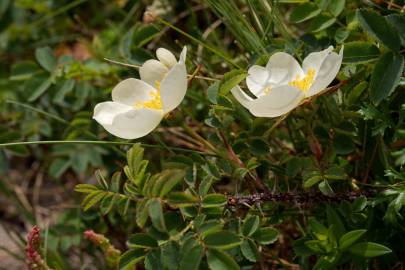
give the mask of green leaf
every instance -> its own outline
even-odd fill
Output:
[[[121,183],[121,172],[116,172],[112,175],[111,180],[110,190],[114,192],[117,193],[120,191]]]
[[[53,102],[56,103],[62,103],[66,94],[67,94],[72,91],[75,85],[75,80],[71,79],[65,81],[60,89],[58,89],[58,90],[53,98]]]
[[[251,152],[255,155],[265,155],[269,153],[270,151],[269,145],[263,140],[258,138],[256,139],[251,140],[250,144],[250,148]]]
[[[131,248],[151,248],[158,247],[158,244],[156,240],[149,235],[145,233],[138,233],[130,236],[129,237],[127,243],[127,245]]]
[[[371,101],[377,104],[390,95],[395,89],[399,83],[401,75],[403,71],[404,65],[404,56],[396,54],[392,52],[387,52],[381,56],[375,66],[371,77],[370,88],[370,97]]]
[[[180,262],[180,251],[179,244],[175,241],[171,240],[165,244],[161,247],[161,258],[164,269],[171,270],[176,270],[179,268]]]
[[[114,205],[117,200],[118,196],[115,194],[109,193],[104,197],[100,203],[100,211],[102,215],[106,215],[110,212]]]
[[[312,18],[318,15],[321,11],[316,4],[308,2],[303,4],[302,4],[294,8],[289,18],[291,22],[296,23],[298,23],[303,22]]]
[[[70,167],[71,163],[69,160],[62,159],[58,158],[59,159],[54,159],[51,163],[48,169],[48,172],[52,177],[57,178],[58,178]]]
[[[359,41],[355,41],[353,42],[345,43],[344,46],[344,51],[343,62],[346,63],[363,63],[371,61],[376,59],[380,56],[380,52],[378,48],[373,44],[366,42]]]
[[[329,1],[329,4],[327,8],[330,13],[334,16],[336,17],[344,10],[345,6],[345,0],[332,0],[334,1]]]
[[[97,186],[90,184],[78,184],[75,186],[75,190],[76,192],[85,193],[92,193],[92,192],[100,190],[97,187]]]
[[[183,192],[173,192],[169,194],[168,199],[168,203],[175,206],[181,207],[190,206],[194,205],[197,201],[197,199],[193,196],[189,194],[187,194]]]
[[[52,77],[49,77],[40,84],[33,92],[28,99],[29,102],[33,102],[34,101],[38,98],[51,86],[52,82]]]
[[[203,254],[203,248],[198,242],[196,245],[191,248],[185,250],[182,257],[180,264],[179,270],[198,270],[200,265]]]
[[[238,85],[241,81],[247,77],[247,73],[243,70],[232,70],[232,71],[225,73],[223,78],[220,84],[219,91],[220,95],[225,95],[234,87]]]
[[[256,244],[250,239],[245,239],[242,243],[240,248],[242,253],[245,258],[252,262],[256,262],[259,258],[259,252],[258,252]]]
[[[389,23],[393,26],[399,35],[401,40],[401,44],[405,47],[405,19],[404,15],[396,14],[392,14],[385,17]]]
[[[140,143],[136,143],[127,153],[127,157],[128,165],[132,174],[131,176],[135,179],[137,175],[140,171],[142,164],[144,150],[141,146]]]
[[[162,263],[161,254],[160,249],[155,249],[148,252],[148,253],[145,258],[144,262],[145,268],[147,270],[162,270],[164,269]]]
[[[37,48],[35,51],[35,56],[40,65],[46,70],[50,72],[53,72],[56,67],[57,63],[57,61],[54,55],[53,56],[53,51],[48,47],[44,47],[42,48]]]
[[[209,86],[207,90],[207,97],[210,102],[214,104],[217,104],[218,92],[219,92],[220,82],[218,81]]]
[[[361,27],[373,37],[384,44],[387,47],[394,51],[398,51],[400,47],[400,39],[395,29],[387,22],[385,18],[374,11],[365,9],[361,9],[357,11],[357,14]]]
[[[321,254],[325,252],[321,246],[321,241],[317,240],[307,240],[309,241],[305,241],[305,246],[309,248],[311,250],[316,253],[320,253]]]
[[[318,236],[325,236],[328,234],[328,230],[322,223],[318,222],[315,218],[312,217],[308,219],[308,222],[312,231],[316,234],[317,238],[319,239],[322,238]]]
[[[369,242],[362,242],[354,245],[350,247],[349,252],[355,255],[368,258],[373,257],[375,257],[390,253],[392,252],[392,250],[385,246],[377,243]]]
[[[356,242],[362,236],[366,233],[367,230],[354,230],[344,234],[339,240],[339,248],[343,250],[346,249]]]
[[[353,201],[352,206],[354,212],[360,212],[364,210],[364,209],[367,205],[367,197],[363,196],[360,196]]]
[[[257,242],[263,245],[266,245],[274,243],[278,238],[278,234],[279,234],[277,230],[273,228],[269,227],[264,227],[266,228],[261,228],[256,231],[252,236]]]
[[[341,218],[335,209],[328,205],[326,209],[328,224],[332,225],[332,227],[334,234],[337,238],[340,238],[345,232],[345,227]]]
[[[202,201],[202,206],[203,208],[220,207],[226,205],[227,201],[227,197],[225,195],[221,194],[209,194],[204,197]]]
[[[363,81],[359,83],[348,93],[347,98],[347,102],[345,102],[349,105],[355,105],[359,98],[367,87],[368,87],[368,83],[364,81]]]
[[[343,27],[338,29],[337,29],[335,33],[334,37],[337,43],[342,43],[349,37],[350,33],[350,31],[346,30],[347,29]]]
[[[209,266],[211,270],[239,270],[240,268],[238,265],[231,256],[223,251],[214,249],[209,249],[207,253],[207,261]]]
[[[198,234],[199,234],[204,237],[205,236],[212,233],[221,231],[223,227],[223,224],[220,222],[216,220],[210,220],[206,222],[202,223],[198,229]]]
[[[140,249],[134,249],[126,251],[124,254],[122,254],[119,260],[119,270],[128,270],[133,269],[134,265],[140,261],[143,260],[146,254],[146,253],[144,250]]]
[[[108,190],[108,184],[102,173],[100,169],[99,169],[95,171],[95,176],[97,180],[97,181],[102,188],[106,190]]]
[[[83,199],[82,204],[83,210],[86,211],[94,205],[102,200],[106,194],[106,192],[102,190],[98,190],[100,191],[96,191],[89,194]]]
[[[229,249],[237,246],[241,244],[241,239],[235,234],[228,231],[218,231],[220,232],[215,232],[207,235],[204,239],[204,243],[209,247],[221,249]]]
[[[162,207],[161,203],[159,199],[150,199],[148,203],[148,210],[149,216],[151,219],[152,223],[156,229],[162,232],[166,232],[166,228],[163,213]]]
[[[257,229],[258,229],[260,224],[260,220],[258,216],[248,216],[244,222],[242,228],[242,234],[245,236],[250,236],[254,233],[255,233]]]
[[[327,196],[333,196],[334,192],[333,190],[326,179],[324,180],[323,181],[319,183],[318,187],[319,189],[322,193],[323,194]]]
[[[316,184],[322,180],[323,179],[322,176],[318,175],[314,175],[316,176],[313,176],[306,180],[305,181],[303,185],[303,186],[305,189],[310,187]]]
[[[324,14],[320,14],[322,15],[317,16],[311,23],[308,30],[309,32],[313,32],[313,33],[322,31],[334,24],[336,20],[336,18],[329,16],[331,15]]]
[[[148,217],[148,209],[147,205],[148,203],[148,199],[146,198],[143,199],[137,202],[136,207],[136,222],[139,227],[142,228],[144,227]]]
[[[165,182],[161,190],[160,191],[160,197],[162,198],[170,192],[178,183],[182,181],[185,175],[185,171],[181,170],[171,170],[169,175],[165,178]]]
[[[36,63],[31,61],[21,61],[11,66],[11,70],[9,80],[14,81],[18,81],[27,80],[31,79],[34,75],[41,71]]]

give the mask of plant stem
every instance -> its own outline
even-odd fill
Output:
[[[130,64],[121,62],[114,60],[106,58],[103,59],[106,61],[117,65],[126,66],[124,67],[136,68],[138,69],[142,66],[138,65]],[[200,79],[210,81],[220,81],[219,79],[202,76],[196,75],[189,75],[188,73],[187,77],[192,78]]]
[[[69,122],[62,118],[60,118],[60,117],[42,110],[36,108],[27,104],[16,101],[11,100],[7,100],[4,102],[8,103],[23,107],[30,110],[34,111],[40,114],[42,114],[59,122],[65,124],[69,124]]]
[[[215,54],[219,56],[229,63],[238,68],[242,68],[242,67],[235,63],[229,58],[224,54],[215,48],[212,47],[208,45],[196,38],[180,29],[170,23],[159,17],[156,17],[157,20],[163,24],[171,28],[176,31],[192,40],[197,43],[201,45]]]
[[[20,145],[28,145],[49,144],[85,144],[108,145],[126,145],[131,146],[135,144],[136,143],[128,142],[123,142],[101,141],[79,140],[50,140],[48,141],[32,141],[18,142],[4,143],[0,144],[0,148],[3,147],[15,146]],[[209,153],[193,150],[180,148],[178,147],[166,147],[169,149],[175,151],[180,151],[184,152],[195,153],[203,155],[214,155],[216,154],[210,153]],[[146,144],[142,144],[141,143],[142,147],[151,148],[163,148],[159,145]]]
[[[52,12],[49,15],[42,17],[36,21],[31,24],[32,27],[37,26],[45,21],[49,19],[65,12],[87,1],[88,0],[78,0],[71,2]]]
[[[236,154],[233,150],[231,146],[228,142],[225,136],[222,131],[218,130],[218,133],[224,144],[226,148],[230,158],[232,160],[240,167],[246,169],[247,169],[246,165],[243,162]],[[268,191],[268,189],[264,184],[260,178],[256,175],[249,172],[248,175],[250,176],[251,180],[253,180],[257,187],[259,187],[261,190]]]

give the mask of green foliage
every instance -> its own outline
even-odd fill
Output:
[[[254,269],[276,263],[278,268],[327,269],[395,269],[404,265],[405,163],[405,108],[404,81],[405,17],[402,11],[403,1],[317,0],[313,1],[217,0],[180,1],[165,0],[69,1],[2,0],[0,4],[0,45],[2,64],[0,71],[0,144],[13,143],[0,147],[0,174],[5,175],[0,182],[5,228],[13,226],[13,235],[21,235],[21,228],[35,223],[46,224],[46,261],[54,269],[74,269],[87,266],[77,264],[90,261],[98,269],[106,269],[110,263],[100,260],[103,255],[86,244],[81,235],[87,227],[106,235],[121,251],[118,269]],[[159,127],[150,134],[135,141],[121,140],[112,136],[92,119],[95,104],[109,100],[114,85],[127,77],[140,78],[136,67],[154,57],[154,51],[160,47],[168,48],[178,58],[181,47],[187,45],[188,91],[182,104],[163,119]],[[238,102],[230,92],[236,85],[247,91],[248,69],[253,65],[265,66],[275,52],[288,52],[300,62],[311,53],[330,47],[343,50],[343,65],[329,89],[305,100],[291,112],[276,119],[255,117]],[[18,144],[22,141],[43,142],[37,146]]]

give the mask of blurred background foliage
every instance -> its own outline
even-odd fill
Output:
[[[201,269],[403,269],[405,245],[403,215],[405,170],[405,98],[403,73],[405,42],[404,0],[314,0],[228,0],[0,0],[0,143],[28,141],[34,145],[1,146],[0,151],[0,218],[7,240],[0,243],[4,258],[14,258],[14,267],[25,260],[26,233],[36,223],[42,228],[41,256],[51,269],[134,269]],[[181,107],[170,114],[153,133],[139,140],[142,144],[131,148],[132,142],[123,142],[105,132],[91,117],[95,104],[109,99],[112,87],[123,78],[140,77],[135,67],[154,56],[155,48],[164,47],[178,55],[184,45],[188,46],[187,71],[210,79],[193,78]],[[309,53],[329,47],[344,48],[343,65],[331,91],[308,102],[287,116],[276,119],[255,118],[234,100],[228,91],[237,84],[243,85],[247,68],[254,64],[264,65],[275,51],[288,52],[301,61]],[[108,238],[98,238],[90,233],[86,240],[83,232],[90,228]],[[270,202],[257,194],[279,194]]]

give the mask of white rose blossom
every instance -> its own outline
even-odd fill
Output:
[[[123,81],[114,87],[112,91],[112,101],[104,102],[95,105],[93,118],[100,124],[110,133],[118,137],[125,139],[133,139],[145,136],[157,127],[165,115],[177,107],[182,101],[186,93],[187,87],[187,74],[185,62],[186,56],[186,46],[182,51],[178,62],[173,54],[169,51],[163,48],[159,48],[156,52],[158,60],[148,60],[139,68],[140,80],[131,78]]]
[[[272,55],[267,63],[266,67],[255,65],[249,68],[246,80],[247,87],[256,98],[255,100],[248,95],[238,86],[233,88],[231,91],[235,98],[254,115],[258,117],[277,117],[287,113],[299,105],[303,99],[316,95],[330,84],[339,72],[343,56],[343,46],[338,54],[332,51],[333,47],[331,46],[323,51],[310,53],[304,60],[301,67],[297,61],[289,54],[282,52],[278,52]]]

